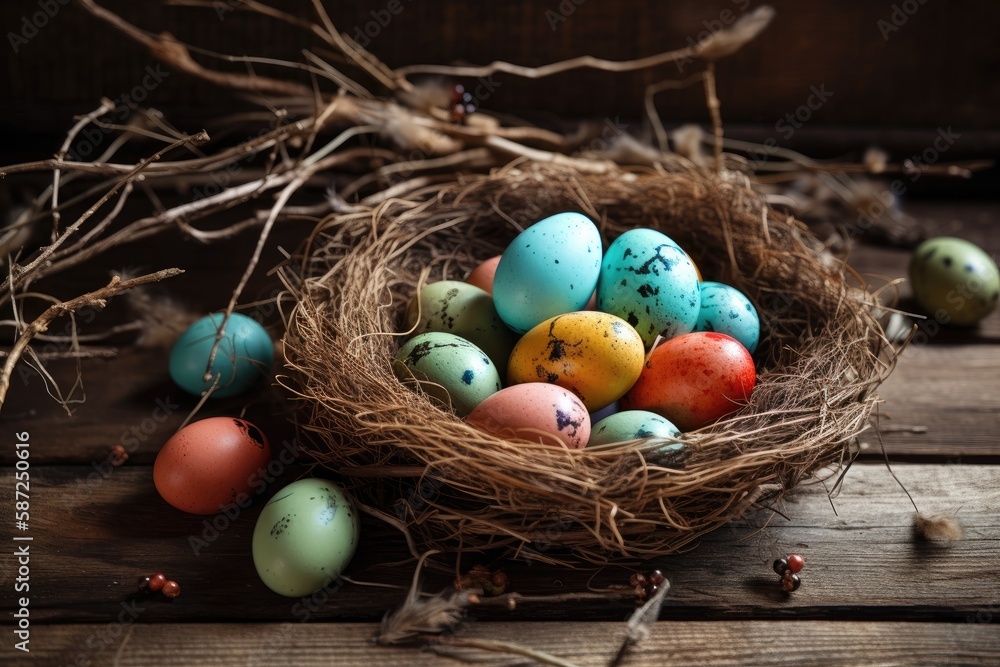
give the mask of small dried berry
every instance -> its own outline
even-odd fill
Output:
[[[630,585],[635,586],[644,587],[648,584],[646,577],[641,573],[636,572],[631,575],[629,581]]]
[[[788,560],[785,558],[779,558],[774,561],[773,565],[773,569],[776,574],[783,575],[790,570],[790,566]]]
[[[652,584],[656,586],[662,585],[665,580],[664,576],[660,570],[654,570],[647,575],[648,581]]]
[[[165,597],[173,599],[180,595],[180,588],[177,582],[170,580],[163,583],[162,592]]]
[[[109,456],[109,460],[113,467],[118,467],[125,463],[129,457],[127,452],[123,446],[119,444],[113,447]]]
[[[789,571],[782,577],[781,584],[782,589],[786,592],[794,592],[800,587],[801,583],[799,576]]]
[[[157,573],[150,577],[148,587],[151,592],[158,592],[162,590],[167,581],[165,575],[161,573]]]
[[[800,572],[804,566],[804,558],[799,554],[792,554],[787,557],[788,568],[794,573]]]

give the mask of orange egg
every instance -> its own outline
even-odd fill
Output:
[[[752,357],[743,345],[727,335],[709,332],[697,332],[676,337],[660,345],[651,353],[637,382],[621,401],[622,408],[628,410],[648,410],[664,416],[685,432],[697,429],[738,409],[748,400],[756,381],[756,373]]]
[[[553,384],[539,383],[525,383],[503,389],[489,396],[480,403],[467,418],[469,422],[487,432],[502,438],[517,438],[576,449],[586,446],[590,436],[591,424],[590,416],[582,401],[569,391]]]
[[[213,417],[194,422],[181,429],[170,438],[158,453],[153,470],[154,484],[161,497],[177,509],[196,514],[213,514],[228,506],[247,502],[254,483],[260,479],[271,458],[269,443],[261,431],[251,423],[241,419],[225,417]]]
[[[497,255],[481,263],[470,273],[465,282],[480,288],[492,296],[494,277],[502,255]]]

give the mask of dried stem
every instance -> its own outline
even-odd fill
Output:
[[[135,287],[152,283],[181,274],[183,270],[172,268],[124,281],[118,276],[113,277],[107,286],[64,302],[58,302],[51,306],[23,329],[6,358],[0,374],[0,409],[4,402],[15,366],[27,350],[34,336],[47,330],[51,321],[62,315],[72,313],[83,307],[103,308],[106,304],[106,300]]]
[[[450,636],[428,638],[428,642],[431,647],[440,646],[471,648],[492,652],[526,657],[540,664],[550,665],[557,667],[577,667],[576,664],[543,651],[530,648],[516,643],[503,641]]]

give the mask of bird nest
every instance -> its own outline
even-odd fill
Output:
[[[700,536],[777,499],[805,479],[843,465],[858,434],[867,427],[878,398],[876,389],[892,367],[892,350],[872,312],[877,302],[798,220],[769,208],[742,176],[691,168],[670,173],[661,170],[581,169],[579,165],[520,162],[486,175],[460,177],[414,196],[334,216],[318,229],[305,253],[304,272],[288,278],[296,298],[285,341],[291,376],[287,381],[307,411],[306,429],[316,436],[312,454],[347,480],[355,495],[373,511],[406,530],[413,546],[456,552],[500,549],[513,556],[540,560],[605,562],[614,557],[650,558],[677,551]],[[655,228],[675,239],[694,259],[707,278],[733,284],[753,301],[761,317],[762,339],[756,355],[758,382],[748,404],[721,421],[679,437],[688,455],[682,462],[658,460],[664,441],[653,439],[573,450],[488,435],[398,381],[390,363],[403,338],[405,309],[418,288],[427,281],[463,278],[478,262],[500,253],[522,228],[547,215],[573,209],[596,220],[606,245],[628,228]]]

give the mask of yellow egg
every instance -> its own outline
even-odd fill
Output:
[[[530,329],[516,345],[510,357],[508,368],[508,383],[513,384],[532,382],[545,382],[558,385],[575,393],[591,412],[601,409],[623,396],[633,385],[642,371],[644,359],[644,346],[641,338],[634,328],[621,318],[606,313],[588,311],[568,313],[551,318]]]

